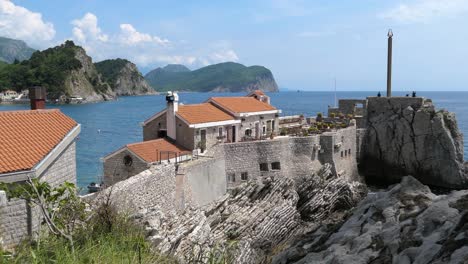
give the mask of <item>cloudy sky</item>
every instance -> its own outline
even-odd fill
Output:
[[[126,58],[136,63],[142,72],[171,63],[180,63],[194,69],[210,64],[227,61],[234,61],[249,65],[262,65],[271,69],[280,87],[292,89],[315,90],[330,90],[333,86],[333,78],[337,79],[339,90],[383,90],[386,82],[386,35],[389,28],[394,30],[394,88],[400,90],[468,90],[468,0],[325,0],[305,1],[296,0],[170,1],[146,0],[142,1],[56,0],[33,1],[29,0],[0,1],[0,35],[24,40],[32,47],[42,49],[61,43],[69,38],[85,48],[95,61],[116,57]]]

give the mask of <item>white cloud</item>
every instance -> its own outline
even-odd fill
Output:
[[[393,20],[397,22],[404,23],[425,23],[437,17],[449,16],[458,15],[468,11],[468,0],[419,0],[413,2],[410,4],[401,4],[379,15],[381,18]]]
[[[98,27],[98,19],[94,14],[90,13],[86,13],[83,18],[74,20],[72,21],[72,25],[74,25],[73,30],[73,35],[76,40],[82,43],[85,43],[89,41],[97,41],[106,42],[108,39],[108,35],[102,33],[102,29]]]
[[[143,67],[172,63],[181,64],[192,66],[203,65],[228,61],[238,61],[238,57],[234,50],[231,49],[228,42],[222,41],[211,43],[199,50],[189,46],[190,44],[185,41],[172,42],[165,38],[138,31],[132,24],[120,24],[120,30],[115,34],[105,34],[99,26],[97,17],[93,13],[88,13],[82,18],[71,21],[73,26],[72,35],[72,39],[78,44],[84,47],[88,54],[96,61],[118,57],[127,59]]]
[[[21,6],[16,5],[12,2],[7,0],[0,0],[0,35],[12,38],[24,40],[30,43],[34,46],[42,47],[48,45],[55,36],[55,31],[54,26],[52,23],[44,21],[40,13],[33,12]]]
[[[120,26],[121,32],[119,38],[122,43],[122,44],[129,45],[135,45],[140,43],[149,42],[153,42],[157,44],[164,45],[169,43],[169,40],[160,38],[161,37],[155,36],[151,36],[150,34],[142,33],[138,32],[131,24],[121,24]]]

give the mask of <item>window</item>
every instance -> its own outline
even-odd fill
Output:
[[[343,151],[341,151],[341,152],[341,156],[343,159],[344,155]]]
[[[273,120],[272,123],[272,129],[274,132],[275,128],[275,120]]]
[[[247,181],[248,179],[248,173],[246,172],[242,172],[241,175],[241,180],[243,181]]]
[[[349,155],[351,155],[351,149],[349,149],[348,152]]]
[[[345,152],[345,157],[347,157],[348,153],[348,151],[347,150],[343,151]]]
[[[260,171],[268,171],[268,163],[260,163]]]
[[[220,127],[218,129],[218,136],[221,137],[223,136],[223,129],[224,128]]]
[[[133,162],[133,160],[131,156],[130,155],[126,155],[125,157],[124,155],[123,162],[126,167],[128,167],[132,166]]]
[[[280,162],[274,162],[270,165],[272,166],[272,170],[281,170],[281,167]]]
[[[236,179],[235,178],[235,173],[229,173],[228,176],[228,180],[230,183],[234,183]]]
[[[251,136],[252,132],[252,130],[250,129],[246,129],[245,132],[245,136]]]
[[[263,135],[267,134],[266,133],[266,128],[264,125],[262,129]]]

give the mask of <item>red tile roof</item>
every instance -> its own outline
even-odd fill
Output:
[[[191,151],[188,150],[173,143],[166,139],[162,138],[148,141],[140,142],[126,145],[127,148],[134,153],[147,162],[155,162],[160,161],[160,159],[168,159],[168,153],[160,153],[162,152],[169,151],[169,158],[174,158],[176,152],[178,156],[182,155],[191,154]]]
[[[258,112],[267,111],[278,110],[269,104],[260,101],[252,97],[213,97],[209,100],[211,100],[221,107],[231,112],[238,113]]]
[[[183,105],[179,105],[178,111],[177,113],[179,116],[190,124],[195,124],[224,121],[233,120],[235,119],[232,116],[221,110],[215,106],[209,103],[201,103],[203,104]]]
[[[253,94],[261,96],[265,96],[265,93],[263,91],[259,90],[254,90],[256,91],[252,91],[252,92],[248,94],[251,95],[255,95]]]
[[[31,169],[43,159],[50,151],[54,149],[73,128],[78,125],[75,121],[58,110],[37,110],[15,111],[0,111],[0,173],[4,173],[27,170]]]

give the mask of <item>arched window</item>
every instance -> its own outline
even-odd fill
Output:
[[[245,132],[245,136],[251,136],[252,132],[252,130],[250,129],[246,129]]]

